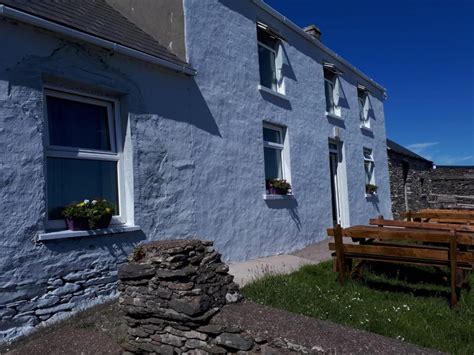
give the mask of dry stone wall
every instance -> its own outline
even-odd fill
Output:
[[[224,305],[240,301],[242,297],[237,286],[233,281],[233,276],[228,274],[228,266],[221,262],[221,255],[214,250],[212,242],[193,240],[176,240],[156,242],[138,247],[129,259],[129,263],[122,266],[119,270],[119,303],[124,313],[128,330],[128,337],[123,346],[127,354],[155,353],[160,354],[206,354],[243,353],[262,353],[277,354],[291,352],[316,352],[280,339],[267,340],[258,337],[254,338],[245,330],[229,324],[219,324],[211,321]]]

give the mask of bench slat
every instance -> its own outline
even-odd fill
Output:
[[[427,249],[422,247],[418,248],[411,247],[380,245],[374,245],[366,244],[364,245],[350,244],[343,245],[344,255],[361,256],[375,256],[379,258],[397,258],[397,260],[409,260],[413,259],[444,263],[447,265],[450,259],[449,254],[449,249],[445,248],[432,249],[432,248]],[[469,252],[460,252],[456,252],[458,264],[463,264],[468,265],[474,263],[473,253]],[[331,251],[336,250],[335,243],[329,243],[329,247]]]
[[[398,228],[377,227],[373,226],[353,226],[355,227],[343,228],[342,233],[343,237],[362,238],[390,239],[441,243],[449,243],[451,236],[447,231],[431,230],[404,229]],[[456,232],[457,244],[468,245],[474,245],[474,236],[468,232],[466,233]],[[329,236],[334,236],[334,229],[331,228],[327,230]]]
[[[416,222],[393,220],[387,220],[378,218],[376,219],[370,219],[369,224],[379,226],[386,226],[401,227],[417,229],[442,230],[450,231],[451,230],[470,232],[474,232],[474,226],[454,224],[431,223],[425,222]]]

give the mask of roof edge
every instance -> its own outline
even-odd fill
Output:
[[[253,3],[272,16],[287,26],[305,39],[318,47],[326,53],[332,57],[337,60],[356,74],[368,82],[379,90],[386,96],[387,91],[386,89],[354,66],[349,62],[332,50],[326,46],[321,42],[310,35],[292,21],[267,4],[262,0],[252,0]]]
[[[171,70],[191,76],[197,75],[197,71],[190,67],[180,65],[164,59],[143,52],[100,37],[89,34],[57,23],[13,8],[0,3],[0,17],[3,17],[15,20],[44,29],[78,40],[98,46],[126,56],[145,61],[149,63],[155,64]]]

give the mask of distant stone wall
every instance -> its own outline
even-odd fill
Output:
[[[412,158],[390,151],[388,155],[389,160],[390,183],[392,203],[392,211],[394,218],[398,219],[401,212],[408,210],[417,210],[430,207],[428,201],[431,188],[431,163],[417,159]]]
[[[430,197],[430,207],[435,208],[474,208],[474,166],[470,167],[438,166],[436,169],[432,170],[431,175],[432,185]]]

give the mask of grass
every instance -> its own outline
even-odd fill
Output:
[[[243,290],[244,296],[256,302],[300,314],[341,324],[398,339],[415,344],[454,354],[474,354],[474,293],[463,290],[459,309],[454,311],[449,308],[449,287],[447,279],[447,272],[441,273],[430,268],[412,267],[407,266],[373,265],[370,269],[365,271],[362,280],[354,280],[341,287],[337,281],[337,274],[332,271],[332,262],[328,262],[317,265],[308,265],[289,275],[269,275],[246,286]],[[474,286],[474,277],[471,273],[470,283]]]

